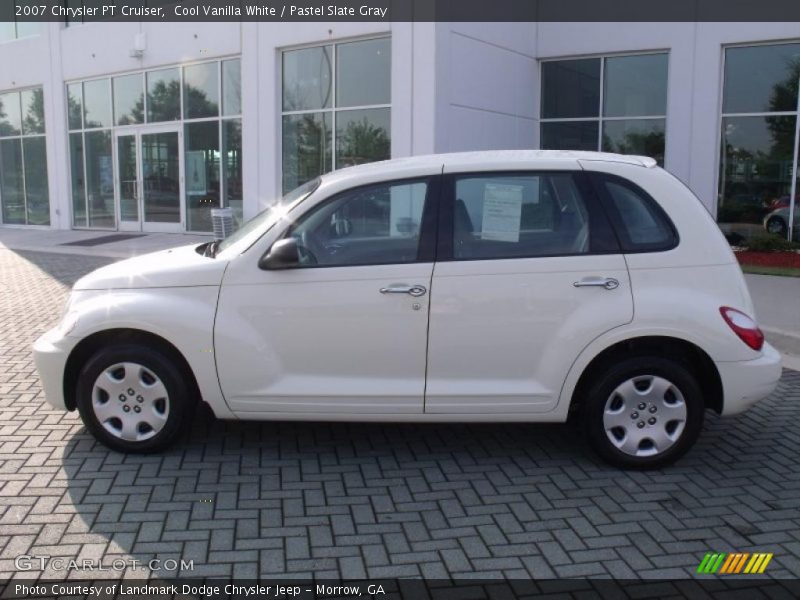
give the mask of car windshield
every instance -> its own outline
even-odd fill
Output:
[[[241,253],[249,247],[273,226],[284,215],[294,206],[310,195],[320,185],[320,178],[316,178],[296,188],[282,197],[279,202],[264,210],[248,221],[233,234],[219,242],[215,250],[215,255],[228,250],[233,254]]]

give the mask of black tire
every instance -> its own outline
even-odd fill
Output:
[[[682,456],[694,445],[701,431],[704,418],[705,406],[701,389],[691,371],[675,360],[653,356],[626,358],[611,365],[597,375],[589,383],[587,396],[582,406],[583,425],[590,444],[600,457],[612,465],[625,468],[654,469],[672,464]],[[637,389],[640,384],[647,385],[649,378],[662,378],[674,386],[665,395],[669,403],[678,402],[674,392],[676,388],[682,398],[686,413],[682,431],[678,432],[678,420],[649,423],[649,417],[658,417],[658,412],[650,413],[651,403],[636,401],[636,406],[620,408],[620,403],[625,407],[624,397],[618,394],[612,399],[612,395],[621,385],[630,380],[635,380]],[[610,436],[616,436],[621,429],[626,434],[620,439],[615,437],[620,444],[627,439],[627,431],[631,431],[632,441],[638,436],[646,436],[649,430],[656,435],[660,432],[658,428],[673,429],[671,434],[677,437],[664,451],[658,451],[653,439],[644,439],[637,448],[639,452],[656,452],[646,456],[639,456],[623,451],[611,441]],[[607,435],[604,420],[607,404],[610,410],[618,410],[625,422],[631,417],[630,430],[614,427]],[[638,410],[643,410],[643,415],[639,417]],[[643,404],[647,404],[645,409],[638,408]],[[670,409],[668,405],[662,412]]]
[[[166,448],[177,440],[191,420],[197,399],[193,393],[194,386],[188,384],[184,375],[171,357],[161,351],[132,343],[101,348],[88,360],[79,373],[76,386],[76,402],[79,413],[85,425],[95,438],[108,447],[119,452],[143,454],[157,452]],[[95,383],[103,372],[120,363],[135,364],[144,368],[144,376],[138,375],[143,389],[147,390],[146,383],[152,383],[153,374],[166,390],[166,395],[155,393],[151,395],[164,397],[150,402],[146,391],[141,396],[138,389],[130,387],[117,397],[107,399],[111,410],[128,405],[127,415],[133,415],[132,409],[137,409],[143,421],[148,406],[161,407],[161,423],[158,431],[144,423],[137,426],[136,435],[144,437],[150,435],[145,439],[130,441],[111,433],[107,427],[114,429],[115,423],[120,423],[120,433],[122,429],[121,421],[113,416],[102,424],[98,418],[95,407],[101,405],[102,397],[109,395],[105,390],[95,394]],[[124,368],[114,374],[126,373]],[[111,381],[110,385],[124,385]],[[135,391],[129,395],[128,390]]]
[[[774,216],[767,220],[766,229],[769,233],[772,233],[778,235],[782,237],[786,237],[788,230],[787,224],[785,220],[778,216]]]

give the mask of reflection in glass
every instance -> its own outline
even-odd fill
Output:
[[[86,227],[86,204],[84,178],[83,151],[83,133],[69,133],[70,155],[70,162],[72,193],[73,226],[78,227]]]
[[[120,207],[120,220],[125,221],[138,221],[138,181],[136,147],[136,135],[120,135],[117,139],[117,152]]]
[[[11,92],[4,94],[0,94],[0,136],[19,135],[21,130],[20,96],[18,92]]]
[[[184,68],[184,103],[185,119],[219,116],[219,98],[218,63],[214,62],[188,66]]]
[[[143,123],[144,109],[143,86],[143,82],[141,74],[134,74],[132,75],[122,76],[113,78],[114,116],[116,125],[125,125]]]
[[[185,125],[185,175],[187,231],[212,231],[210,209],[220,207],[220,153],[218,121],[190,123]]]
[[[43,94],[43,88],[36,88],[21,92],[22,114],[22,126],[23,134],[27,135],[32,134],[41,134],[45,133],[45,128]]]
[[[386,108],[340,111],[336,113],[336,167],[341,168],[390,158],[390,109]]]
[[[236,224],[241,224],[243,216],[242,162],[241,119],[230,119],[222,121],[223,145],[224,189],[225,196],[224,205],[233,209]]]
[[[800,76],[800,44],[769,45],[733,48],[728,48],[725,52],[725,67],[723,97],[723,113],[729,113],[793,111],[797,111],[798,83]]]
[[[237,59],[222,61],[223,116],[236,115],[241,114],[241,61]]]
[[[598,121],[579,121],[577,122],[546,122],[541,124],[541,148],[557,150],[583,150],[596,151],[598,147]]]
[[[542,105],[541,114],[542,118],[564,118],[597,117],[599,113],[600,73],[600,59],[596,58],[546,62],[542,63]]]
[[[177,132],[164,132],[166,133],[143,134],[141,140],[143,218],[145,222],[180,223],[179,153]]]
[[[331,127],[331,118],[330,113],[311,113],[299,115],[288,115],[283,117],[282,130],[282,159],[283,189],[285,193],[318,176],[331,170],[332,166]]]
[[[388,38],[340,44],[336,49],[336,78],[336,107],[382,104],[389,104],[391,100],[391,44]]]
[[[85,161],[87,185],[88,227],[110,228],[115,226],[114,194],[111,137],[110,131],[94,131],[85,133]]]
[[[331,57],[331,46],[324,46],[284,52],[282,56],[283,60],[282,80],[283,100],[282,105],[284,111],[305,110],[324,108],[330,107],[332,102]]]
[[[79,83],[76,83],[67,85],[68,119],[68,125],[70,130],[78,129],[82,129],[82,85]]]
[[[658,116],[666,114],[667,69],[668,57],[666,53],[645,55],[611,57],[606,59],[604,74],[604,97],[603,110],[605,116]]]
[[[7,224],[25,224],[25,216],[24,187],[21,140],[17,139],[0,139],[0,196],[2,200],[2,210],[3,222]]]
[[[630,120],[603,120],[602,151],[647,156],[654,158],[662,167],[664,163],[665,139],[665,119],[634,119]]]
[[[83,82],[84,127],[88,129],[90,128],[109,127],[112,125],[110,92],[109,80],[107,79]]]
[[[50,225],[49,199],[46,154],[46,138],[42,136],[22,138],[25,172],[26,210],[28,224],[35,225]]]
[[[171,68],[146,73],[147,101],[147,122],[171,121],[180,119],[180,73],[178,68]]]
[[[789,206],[793,165],[794,141],[796,116],[749,116],[745,117],[725,117],[722,121],[722,134],[719,199],[717,218],[723,231],[736,239],[728,238],[733,242],[762,231],[764,220],[783,207]]]

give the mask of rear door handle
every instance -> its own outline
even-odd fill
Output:
[[[427,291],[425,287],[421,285],[394,284],[380,289],[380,294],[408,294],[415,297],[419,297],[425,295]]]
[[[618,280],[614,278],[592,277],[587,277],[573,283],[573,287],[602,287],[607,290],[611,290],[616,289],[620,285]]]

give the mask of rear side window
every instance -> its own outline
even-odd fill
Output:
[[[611,220],[617,232],[623,252],[648,252],[668,250],[676,246],[678,241],[676,230],[664,211],[646,192],[634,184],[622,178],[599,176],[599,184],[605,198]]]
[[[589,214],[585,201],[571,173],[528,173],[522,174],[495,174],[460,177],[455,180],[453,214],[453,256],[456,260],[508,258],[587,254],[590,250]]]

